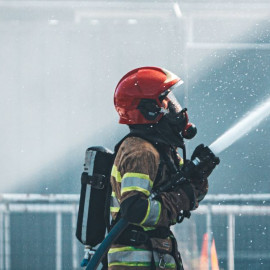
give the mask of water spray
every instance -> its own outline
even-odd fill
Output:
[[[218,154],[227,148],[238,140],[255,127],[260,124],[262,120],[263,120],[270,115],[270,98],[267,99],[267,100],[255,108],[255,109],[248,113],[248,115],[241,120],[213,142],[209,147],[214,154],[216,155]]]
[[[241,120],[222,135],[218,138],[208,147],[207,146],[202,149],[201,157],[196,157],[187,168],[187,175],[194,170],[199,170],[205,166],[203,160],[204,158],[209,159],[213,158],[238,140],[255,127],[260,124],[262,120],[263,120],[270,115],[270,97],[250,112]]]

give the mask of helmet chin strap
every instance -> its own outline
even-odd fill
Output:
[[[129,125],[131,132],[134,132],[142,134],[145,136],[150,138],[156,142],[156,143],[160,143],[168,145],[174,147],[181,147],[184,143],[183,139],[181,135],[175,136],[173,131],[170,126],[160,122],[156,124],[149,124],[133,125]]]
[[[163,117],[157,124],[153,125],[154,130],[158,133],[165,143],[171,146],[172,147],[177,147],[181,148],[183,152],[183,158],[185,163],[186,159],[186,149],[184,139],[180,132],[177,132]]]
[[[173,143],[166,138],[166,137],[158,128],[157,131],[160,135],[160,136],[164,138],[164,141],[167,141],[167,144],[174,148],[177,147],[182,149],[183,154],[184,164],[186,161],[186,148],[183,138],[181,139],[183,140],[178,140],[178,142],[177,143]],[[181,136],[180,133],[179,135]]]
[[[173,129],[168,123],[168,126],[159,125],[159,123],[158,123],[154,125],[153,126],[154,130],[163,138],[164,142],[165,142],[173,147],[182,147],[182,146],[184,143],[183,136],[182,138],[181,134],[173,130]]]

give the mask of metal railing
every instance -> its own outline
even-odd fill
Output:
[[[72,237],[71,246],[72,269],[79,269],[79,265],[78,242],[75,236],[79,195],[53,194],[49,195],[31,194],[0,194],[0,270],[18,269],[11,266],[12,251],[11,238],[12,227],[10,221],[10,216],[18,213],[22,214],[49,213],[55,215],[55,270],[63,269],[62,252],[63,248],[62,229],[63,223],[62,216],[69,213],[70,218]],[[206,226],[208,234],[208,247],[211,246],[212,219],[213,215],[227,215],[227,226],[228,230],[227,237],[227,270],[235,270],[234,262],[235,230],[235,216],[253,215],[270,216],[270,194],[250,195],[220,195],[209,195],[205,198],[204,203],[193,213],[197,216],[202,215],[206,215]],[[210,248],[208,248],[208,256],[210,259]],[[210,263],[207,269],[211,269]],[[248,201],[248,205],[244,204]]]
[[[75,236],[77,217],[77,212],[79,199],[79,195],[55,194],[46,195],[34,194],[1,194],[0,197],[0,269],[9,270],[11,265],[11,259],[10,226],[10,213],[52,213],[56,215],[55,234],[55,241],[56,245],[55,252],[55,269],[58,270],[62,269],[62,235],[61,231],[62,225],[62,216],[65,212],[71,214],[72,238],[72,269],[78,269],[79,263],[78,259],[77,240]]]
[[[270,216],[270,205],[262,205],[270,202],[270,194],[256,194],[238,195],[239,194],[232,195],[222,194],[220,195],[210,195],[205,199],[204,204],[199,207],[197,211],[193,212],[196,214],[202,215],[202,214],[206,215],[206,223],[208,239],[208,269],[211,270],[211,259],[212,227],[212,215],[227,215],[227,226],[228,230],[227,239],[227,270],[234,270],[235,268],[234,262],[235,246],[235,217],[240,215],[241,216]],[[236,205],[231,203],[236,202],[241,203],[245,203],[247,202],[252,205]],[[219,203],[227,203],[226,205],[222,205]]]

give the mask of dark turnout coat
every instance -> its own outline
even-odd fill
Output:
[[[156,230],[160,228],[168,228],[176,223],[178,213],[182,210],[193,210],[198,206],[197,197],[204,197],[207,192],[208,182],[204,181],[199,195],[191,184],[180,186],[176,190],[162,193],[159,199],[150,199],[149,196],[152,188],[169,180],[171,176],[168,166],[160,166],[161,157],[159,151],[150,142],[138,137],[128,137],[122,142],[117,153],[112,170],[111,177],[112,193],[110,211],[111,211],[112,219],[116,218],[119,211],[126,213],[133,224],[138,227],[143,231],[147,232]],[[151,248],[147,244],[136,245],[117,243],[112,246],[108,253],[108,264],[110,270],[133,269],[151,269],[151,262],[153,268],[153,259],[155,262],[157,270],[159,266],[162,262],[162,269],[177,269],[176,260],[178,261],[178,269],[181,269],[181,259],[177,257],[178,251],[173,235],[159,238],[157,235],[151,238]],[[169,146],[166,152],[171,161],[181,166],[184,162],[180,157],[176,158],[176,151],[174,151]]]

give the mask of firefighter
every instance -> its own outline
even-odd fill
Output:
[[[196,135],[196,127],[188,121],[187,110],[182,108],[173,93],[177,87],[183,83],[181,79],[170,71],[156,67],[142,67],[133,70],[126,74],[117,85],[114,96],[115,107],[120,117],[119,123],[129,125],[130,133],[117,145],[117,153],[112,170],[111,177],[112,195],[110,208],[113,226],[120,217],[124,217],[131,223],[111,247],[108,253],[108,266],[110,270],[139,269],[143,270],[156,269],[173,269],[182,270],[183,266],[174,236],[169,227],[174,225],[185,216],[189,216],[189,211],[195,210],[208,191],[208,183],[207,178],[220,160],[215,156],[210,160],[207,168],[196,172],[179,186],[167,192],[163,192],[157,197],[152,197],[151,192],[171,179],[188,164],[185,154],[184,138],[190,139]],[[198,156],[204,147],[200,145],[195,150],[192,157]],[[179,157],[177,149],[183,149],[183,157]]]

